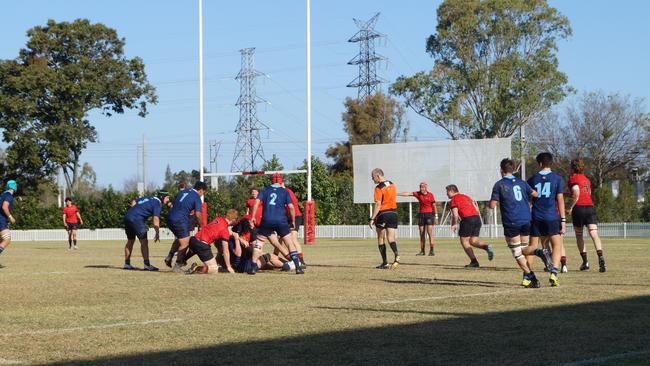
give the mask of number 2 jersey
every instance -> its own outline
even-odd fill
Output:
[[[534,175],[528,180],[528,184],[538,193],[538,197],[533,199],[532,212],[532,219],[540,221],[552,221],[561,219],[556,199],[558,194],[563,194],[564,190],[564,181],[562,177],[552,171],[546,170],[542,170]]]
[[[290,196],[286,189],[278,185],[269,185],[262,189],[257,198],[262,202],[263,211],[261,225],[267,227],[277,225],[288,225],[287,214],[286,216],[285,205],[292,204]]]
[[[491,199],[500,203],[502,223],[504,226],[523,225],[531,222],[531,212],[528,200],[533,191],[529,184],[520,179],[510,175],[511,176],[505,176],[500,180],[496,182],[492,190]]]

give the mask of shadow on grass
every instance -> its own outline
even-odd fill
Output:
[[[428,278],[415,278],[411,279],[396,280],[386,279],[374,279],[374,281],[380,281],[393,284],[423,284],[453,286],[461,286],[484,287],[496,288],[497,287],[513,287],[511,286],[504,286],[504,283],[500,282],[483,281],[463,280],[446,279]]]
[[[506,272],[511,271],[521,271],[514,266],[512,267],[499,267],[487,265],[482,265],[478,268],[468,268],[463,265],[442,264],[430,263],[422,263],[404,262],[400,262],[401,265],[412,266],[421,266],[432,267],[442,269],[454,270],[475,271],[479,271],[483,270],[488,271],[502,271]]]
[[[140,365],[287,364],[332,365],[350,364],[431,365],[580,365],[594,364],[627,365],[650,364],[650,296],[638,296],[625,299],[513,311],[479,314],[463,314],[448,318],[360,329],[344,330],[258,341],[246,341],[187,349],[181,344],[172,344],[169,351],[136,354],[61,363],[56,365]],[[377,313],[388,312],[386,320],[400,321],[400,314],[407,305],[394,305],[352,309],[322,308],[334,317],[343,316],[348,311]],[[219,331],[217,327],[205,337],[211,337],[217,343]],[[434,311],[415,311],[426,315],[439,315]],[[435,310],[435,303],[431,303],[431,308]],[[197,327],[205,326],[197,322]]]

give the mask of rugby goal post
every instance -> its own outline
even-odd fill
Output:
[[[315,204],[313,200],[307,199],[309,200],[303,202],[304,206],[303,213],[303,237],[305,246],[315,244]],[[301,169],[299,170],[284,170],[262,171],[225,172],[219,173],[204,173],[204,177],[216,177],[260,175],[271,175],[276,173],[285,174],[307,174],[308,170]],[[207,218],[207,206],[205,206],[206,216]]]
[[[371,171],[375,168],[383,169],[385,178],[396,184],[398,191],[417,191],[421,181],[428,182],[429,191],[433,193],[437,202],[448,203],[445,187],[450,184],[458,186],[460,192],[468,195],[476,201],[489,201],[494,183],[501,178],[499,166],[501,159],[511,156],[511,138],[492,138],[490,139],[446,140],[368,145],[356,145],[352,146],[354,185],[354,203],[373,203],[374,184],[371,179]],[[398,197],[397,202],[414,202],[414,197]],[[496,210],[491,215],[496,225]]]

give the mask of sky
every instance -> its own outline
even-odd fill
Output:
[[[34,0],[27,2],[3,0],[0,15],[0,59],[14,59],[26,41],[26,31],[33,26],[46,24],[47,20],[68,21],[84,18],[113,27],[126,41],[126,57],[142,57],[150,83],[156,88],[159,101],[143,119],[134,111],[108,118],[92,112],[90,119],[100,138],[83,152],[81,160],[90,164],[96,172],[98,186],[122,189],[126,181],[142,176],[139,149],[146,137],[147,176],[149,183],[162,184],[167,165],[174,171],[199,169],[198,8],[197,0],[92,0]],[[235,128],[240,114],[235,104],[239,95],[239,83],[234,79],[241,66],[240,48],[255,47],[255,68],[266,75],[258,79],[257,94],[269,103],[258,105],[258,118],[271,129],[261,132],[265,157],[277,155],[286,169],[297,168],[306,158],[305,0],[272,0],[228,1],[204,0],[205,140],[205,167],[221,172],[230,172],[236,139]],[[377,52],[388,58],[378,66],[378,75],[390,82],[401,76],[432,68],[434,62],[425,51],[425,39],[435,31],[437,1],[411,0],[312,0],[312,71],[313,155],[323,158],[327,147],[346,138],[341,121],[344,98],[357,96],[357,89],[345,87],[357,76],[357,67],[346,64],[358,53],[358,44],[346,41],[358,31],[352,18],[366,20],[380,12],[376,30],[387,36],[377,43]],[[571,0],[548,2],[570,19],[573,37],[559,43],[560,70],[568,75],[570,85],[580,93],[597,90],[646,99],[646,110],[650,99],[650,49],[647,45],[650,33],[646,18],[650,11],[650,2],[643,0]],[[407,116],[410,123],[409,140],[431,140],[445,138],[444,134],[427,120],[411,112]],[[210,166],[210,142],[220,144],[215,167]]]

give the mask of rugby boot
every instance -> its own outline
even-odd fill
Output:
[[[602,272],[606,272],[606,269],[605,260],[603,256],[602,256],[600,257],[599,258],[599,272],[604,273]]]

